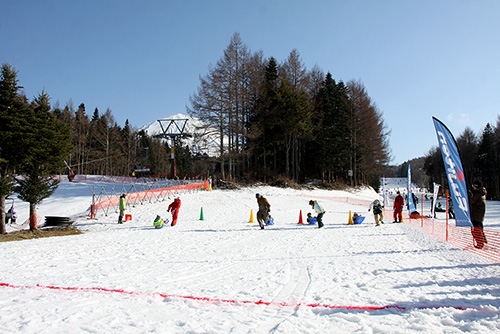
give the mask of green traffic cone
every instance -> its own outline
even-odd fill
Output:
[[[204,220],[203,206],[202,208],[201,206],[200,216],[200,220]]]

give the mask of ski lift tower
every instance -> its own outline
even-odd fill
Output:
[[[173,180],[176,176],[176,170],[175,147],[178,139],[182,137],[188,137],[189,135],[184,133],[185,129],[188,119],[161,119],[157,120],[163,133],[153,136],[156,138],[163,138],[169,141],[169,144],[171,148],[170,158],[171,164],[171,177]]]

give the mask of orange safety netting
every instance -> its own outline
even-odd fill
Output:
[[[495,262],[500,262],[500,230],[494,229],[484,228],[483,231],[486,238],[486,242],[483,248],[477,249],[474,245],[476,244],[472,235],[472,228],[470,227],[456,226],[454,220],[447,221],[441,221],[429,218],[424,218],[410,219],[407,215],[404,218],[404,223],[408,223],[420,227],[430,235],[440,240],[446,241],[456,247],[470,252]]]
[[[486,242],[483,248],[479,249],[474,246],[476,244],[472,235],[472,228],[468,227],[456,226],[454,220],[447,222],[424,217],[415,219],[411,219],[408,215],[404,215],[404,223],[408,223],[420,227],[426,232],[437,239],[447,242],[458,248],[465,250],[495,262],[500,262],[500,230],[488,228],[484,228],[483,231],[485,236]],[[354,205],[366,206],[370,205],[371,201],[349,197],[333,196],[318,196],[318,198],[340,202],[347,203]],[[389,209],[384,209],[384,216],[389,217],[393,217],[393,211]]]
[[[341,196],[313,196],[315,200],[316,199],[320,199],[332,201],[340,203],[345,203],[353,205],[366,206],[367,208],[371,204],[373,200],[369,200],[361,199],[355,197]],[[303,192],[302,196],[304,197],[308,197],[313,198],[311,196]]]
[[[150,189],[143,191],[136,192],[132,192],[127,194],[127,203],[133,203],[140,202],[154,198],[158,198],[170,196],[182,192],[203,189],[210,191],[211,189],[210,185],[208,181],[199,182],[184,184],[161,188]],[[101,209],[105,209],[111,207],[118,207],[120,198],[119,199],[119,195],[101,199],[91,204],[91,218],[94,217],[96,212]]]

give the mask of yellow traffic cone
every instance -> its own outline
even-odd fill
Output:
[[[348,225],[353,225],[353,221],[351,209],[349,212],[348,221]]]
[[[251,208],[250,214],[249,223],[254,223],[254,216],[253,211]]]

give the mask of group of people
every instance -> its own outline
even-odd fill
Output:
[[[475,181],[470,192],[470,205],[472,226],[472,235],[474,239],[474,246],[481,250],[487,242],[483,229],[483,223],[485,214],[486,202],[486,190],[482,185],[480,181]],[[261,229],[264,229],[265,225],[269,224],[272,218],[270,214],[271,210],[271,206],[268,200],[258,192],[256,196],[258,207],[257,220]],[[403,220],[402,214],[405,204],[405,200],[398,190],[393,203],[393,223],[401,223]],[[323,206],[316,200],[310,200],[309,204],[316,213],[315,218],[308,212],[307,217],[308,222],[316,221],[319,229],[324,226],[322,219],[325,213]],[[373,211],[374,219],[377,227],[384,223],[383,206],[379,199],[375,199],[369,206],[368,211]],[[167,212],[171,212],[172,218],[171,226],[176,226],[182,201],[177,197],[168,205]],[[119,202],[119,211],[118,224],[122,224],[127,205],[126,194],[121,194]],[[158,215],[154,222],[154,227],[157,228],[163,227],[165,222]],[[15,214],[12,207],[9,213],[8,218],[15,222]]]
[[[472,186],[472,188],[469,192],[470,206],[470,217],[472,225],[472,234],[475,248],[482,249],[487,242],[486,235],[485,237],[483,221],[484,221],[486,206],[486,197],[487,191],[482,185],[481,181],[475,181]],[[402,214],[405,200],[398,190],[393,205],[393,213],[394,223],[402,223]],[[377,198],[370,205],[368,211],[373,210],[376,226],[379,226],[383,221],[383,215],[382,210],[383,206]],[[450,214],[450,218],[454,218],[455,216],[451,202],[449,208]]]
[[[270,214],[271,206],[268,200],[262,195],[257,193],[256,195],[258,207],[257,220],[261,229],[264,229],[264,225],[270,225],[273,219]],[[310,200],[309,205],[316,211],[317,217],[312,217],[309,213],[307,218],[314,218],[318,224],[318,229],[324,226],[322,219],[325,211],[321,204],[316,200]],[[167,208],[167,212],[171,212],[172,218],[171,226],[175,226],[177,224],[178,216],[181,205],[181,199],[178,197],[173,200]],[[119,199],[119,211],[118,224],[122,224],[127,206],[126,194],[122,194]],[[162,228],[166,222],[158,215],[154,221],[153,224],[155,228]]]
[[[399,190],[398,192],[397,190],[395,199],[393,203],[393,217],[394,219],[393,223],[401,223],[403,220],[402,214],[405,203],[404,199]],[[376,226],[380,226],[380,224],[384,224],[383,219],[384,219],[383,212],[384,205],[380,201],[379,199],[375,199],[369,206],[368,211],[373,211],[374,218]]]
[[[400,191],[396,191],[396,196],[393,203],[393,216],[394,220],[393,223],[401,223],[403,220],[403,209],[405,205],[405,200],[401,194]],[[426,218],[426,216],[421,215],[418,211],[414,211],[410,213],[410,218],[415,219],[422,218]],[[412,192],[413,200],[414,198],[414,203],[418,203],[415,199],[417,198],[416,197]],[[406,206],[408,207],[408,203]]]
[[[271,206],[269,202],[265,197],[258,193],[257,192],[256,196],[258,207],[257,220],[261,229],[264,229],[265,226],[271,218],[270,214]],[[321,204],[316,200],[310,200],[309,204],[316,213],[316,217],[313,217],[309,212],[307,215],[308,222],[314,219],[318,224],[318,228],[322,228],[324,225],[322,219],[325,211]]]
[[[181,205],[181,201],[179,197],[176,197],[169,205],[166,212],[170,212],[172,216],[171,226],[175,226],[177,223],[179,213]],[[122,194],[119,199],[119,211],[118,224],[122,224],[126,209],[127,209],[127,203],[126,194]],[[163,227],[168,220],[162,220],[158,215],[153,223],[154,228],[159,228]]]

